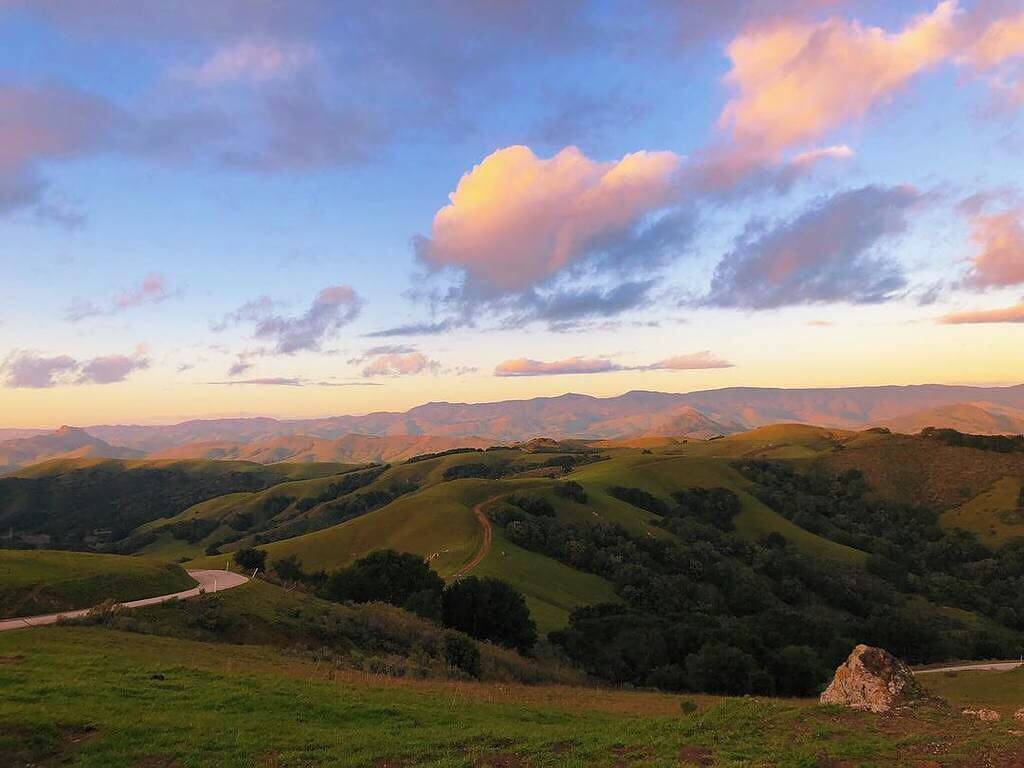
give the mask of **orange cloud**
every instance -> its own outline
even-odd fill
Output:
[[[950,314],[938,319],[941,324],[979,324],[1002,323],[1024,323],[1024,303],[1013,306],[999,309],[968,312]]]
[[[980,70],[989,70],[999,66],[1011,59],[1024,56],[1024,11],[1016,16],[998,19],[989,24],[963,54],[963,60]]]
[[[526,146],[513,146],[495,151],[461,178],[447,205],[435,214],[430,237],[418,239],[417,255],[432,268],[454,267],[464,271],[469,282],[482,293],[516,292],[528,288],[586,257],[603,239],[613,237],[635,226],[645,215],[670,203],[674,193],[673,175],[680,165],[680,158],[672,152],[635,152],[613,163],[591,160],[575,147],[569,146],[550,159],[539,158]]]
[[[725,80],[737,92],[719,117],[719,126],[730,129],[738,145],[757,148],[772,157],[787,149],[818,139],[843,122],[863,117],[869,109],[904,86],[911,78],[945,60],[955,48],[958,7],[954,0],[939,3],[931,13],[916,17],[901,32],[891,33],[877,27],[866,27],[855,21],[834,18],[818,23],[787,21],[742,33],[729,44],[726,51],[733,64]]]
[[[675,371],[720,369],[733,367],[732,363],[717,357],[707,350],[696,353],[679,355],[645,365],[628,366],[619,364],[603,357],[589,358],[577,356],[561,360],[547,362],[526,358],[517,358],[500,363],[495,369],[495,375],[501,377],[543,376],[573,374],[589,374],[628,371]]]
[[[1024,215],[1024,207],[993,214],[978,214],[971,219],[971,239],[980,249],[973,260],[972,269],[967,282],[976,287],[1001,287],[1024,283]]]

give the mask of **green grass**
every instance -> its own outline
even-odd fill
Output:
[[[964,504],[943,514],[940,519],[941,525],[949,529],[958,528],[976,533],[983,544],[992,547],[998,547],[1017,537],[1024,537],[1024,512],[1019,505],[1022,482],[1018,477],[1004,477],[987,490]]]
[[[543,555],[523,549],[508,541],[503,537],[499,528],[495,526],[491,551],[474,571],[472,575],[497,577],[519,589],[524,595],[532,616],[542,634],[567,626],[570,612],[578,606],[606,602],[620,602],[611,583],[598,576],[580,571]]]
[[[677,696],[559,687],[448,683],[358,675],[272,649],[247,646],[232,647],[99,629],[58,627],[5,633],[0,642],[0,765],[69,763],[84,768],[301,766],[305,768],[408,765],[456,768],[507,766],[607,767],[632,764],[661,768],[712,760],[716,766],[915,766],[923,754],[940,765],[958,765],[983,757],[1008,766],[1021,743],[1006,731],[931,710],[896,720],[802,703],[697,697],[698,711],[684,715]]]
[[[975,709],[982,708],[994,709],[1002,714],[1004,718],[1012,718],[1016,711],[1024,707],[1024,668],[1010,671],[965,671],[944,673],[938,672],[920,676],[921,685],[929,692],[946,700],[958,710],[969,708]]]
[[[109,599],[125,601],[171,593],[191,588],[195,583],[180,567],[144,558],[42,550],[0,550],[0,618],[40,614],[89,607]]]

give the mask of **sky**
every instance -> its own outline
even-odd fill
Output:
[[[582,392],[605,397],[636,389],[680,392],[736,385],[798,387],[930,383],[1016,384],[1024,380],[1024,0],[722,0],[713,4],[691,0],[440,0],[340,4],[329,0],[135,0],[0,0],[0,427],[172,422],[193,417],[256,415],[303,417],[404,409],[429,401],[477,402]]]

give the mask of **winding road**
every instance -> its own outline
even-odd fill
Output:
[[[456,580],[465,576],[471,571],[485,558],[491,547],[493,535],[492,524],[482,509],[485,505],[497,500],[501,496],[496,496],[480,503],[473,507],[473,511],[482,530],[483,538],[481,544],[473,558],[453,575],[451,579]]]
[[[247,577],[233,572],[221,570],[191,570],[187,573],[198,583],[195,587],[180,592],[125,602],[118,605],[123,608],[133,608],[149,606],[176,599],[185,599],[197,596],[202,593],[211,593],[236,587],[249,581]],[[55,624],[60,618],[73,618],[86,615],[91,609],[81,609],[58,613],[0,620],[0,631]]]

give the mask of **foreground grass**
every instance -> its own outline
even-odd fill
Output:
[[[1019,737],[1008,735],[1005,729],[931,709],[906,718],[883,718],[796,702],[697,698],[698,710],[684,714],[676,696],[573,688],[382,679],[340,670],[267,648],[233,647],[89,628],[53,627],[11,632],[0,637],[0,765],[57,764],[111,768],[149,766],[241,768],[252,766],[668,766],[712,764],[722,766],[889,766],[942,765],[1014,765],[1024,754]]]
[[[125,601],[171,593],[191,588],[196,584],[181,567],[142,558],[74,552],[38,550],[0,550],[0,619],[90,607],[109,599]]]

